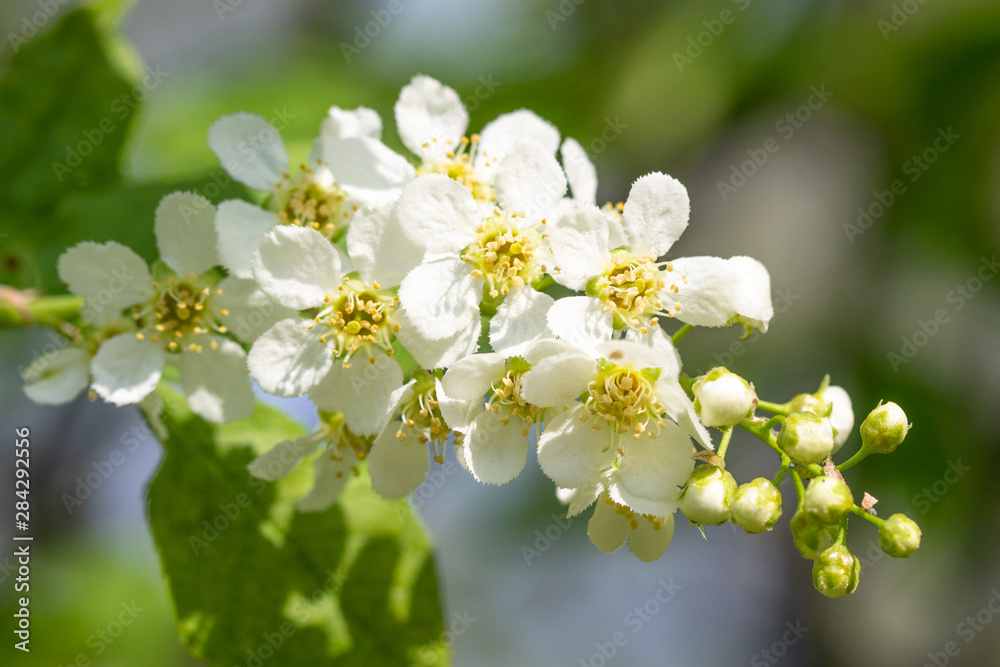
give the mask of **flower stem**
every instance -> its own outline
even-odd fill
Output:
[[[41,297],[27,300],[23,292],[4,288],[0,293],[0,329],[9,329],[37,325],[45,325],[56,326],[69,321],[79,315],[82,300],[78,297],[70,295],[61,295]]]
[[[790,411],[788,404],[779,404],[766,401],[758,400],[757,408],[779,415],[788,415]]]
[[[720,458],[724,459],[733,433],[734,427],[731,426],[723,430],[723,434],[717,454]]]
[[[851,512],[874,524],[875,526],[880,527],[884,524],[884,520],[870,513],[857,505],[855,505],[851,508]]]
[[[782,482],[789,470],[790,460],[786,454],[782,454],[781,462],[781,466],[778,472],[771,482],[777,487]]]
[[[851,457],[851,458],[835,467],[841,471],[849,469],[863,460],[873,452],[863,446]]]
[[[805,491],[804,486],[800,476],[796,470],[792,469],[790,472],[795,488],[798,501],[798,507],[802,507]]]
[[[672,343],[675,345],[679,343],[688,333],[694,329],[694,325],[688,324],[684,324],[672,337]]]

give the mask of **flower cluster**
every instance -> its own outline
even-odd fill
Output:
[[[842,541],[848,513],[860,509],[829,461],[854,429],[851,402],[845,391],[831,385],[780,406],[758,400],[753,384],[721,367],[694,379],[684,374],[675,344],[696,326],[767,330],[773,314],[769,273],[758,261],[745,256],[665,258],[689,224],[690,200],[682,183],[658,171],[636,179],[623,203],[597,206],[597,172],[580,145],[528,109],[504,113],[470,136],[468,113],[454,90],[427,76],[417,76],[402,90],[394,109],[398,135],[412,156],[403,156],[382,143],[382,120],[374,110],[330,108],[308,160],[293,168],[279,132],[260,116],[240,112],[217,121],[208,131],[208,144],[232,178],[260,194],[250,201],[210,202],[191,192],[168,195],[155,212],[154,227],[160,259],[151,266],[119,243],[83,243],[67,250],[58,263],[60,276],[85,305],[69,346],[38,359],[25,372],[25,391],[38,403],[64,403],[85,389],[115,405],[138,403],[155,388],[168,365],[174,367],[193,411],[213,422],[248,416],[254,402],[251,380],[276,397],[308,396],[319,412],[317,432],[276,446],[249,465],[252,475],[274,481],[312,457],[315,481],[299,508],[314,512],[329,507],[364,460],[374,489],[385,498],[405,497],[453,447],[462,465],[483,484],[507,484],[521,473],[534,444],[539,463],[573,516],[596,504],[587,532],[596,546],[610,552],[624,544],[643,561],[657,560],[670,543],[677,509],[698,527],[732,521],[753,534],[770,530],[782,512],[779,484],[789,471],[802,493],[792,526],[797,546],[817,563],[816,586],[826,594],[849,592],[857,578]],[[738,485],[725,466],[725,453],[736,425],[765,441],[781,458],[779,474]],[[888,404],[862,425],[865,452],[894,450],[909,426]],[[909,555],[920,531],[895,516],[882,526],[880,541],[892,555]],[[710,427],[722,433],[717,453]],[[756,416],[759,408],[777,415],[769,420]]]

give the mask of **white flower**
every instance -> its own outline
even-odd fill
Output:
[[[251,260],[264,235],[279,224],[311,227],[331,239],[341,236],[360,205],[385,203],[395,198],[403,185],[414,177],[414,169],[404,158],[380,142],[381,121],[373,110],[362,108],[348,112],[333,106],[324,122],[310,164],[302,164],[296,176],[290,174],[288,154],[278,130],[262,117],[246,113],[233,114],[217,121],[209,130],[209,145],[231,177],[250,187],[271,194],[271,209],[264,209],[239,199],[220,203],[217,221],[219,251],[223,265],[231,274],[245,278],[251,277]]]
[[[312,490],[298,502],[298,510],[305,512],[323,511],[335,503],[352,475],[356,473],[359,460],[364,456],[367,442],[348,429],[343,415],[320,412],[320,425],[316,432],[297,439],[282,441],[250,463],[248,467],[249,472],[256,477],[269,481],[274,481],[288,475],[294,468],[319,447],[321,451],[314,463],[314,480]]]
[[[571,351],[572,347],[558,341],[541,339],[525,345],[512,340],[513,349],[526,348],[523,356],[512,355],[501,347],[494,347],[501,351],[468,356],[450,367],[442,379],[442,385],[449,396],[476,406],[463,422],[450,424],[465,433],[463,453],[466,466],[476,479],[484,483],[502,485],[511,481],[524,469],[528,448],[528,437],[532,428],[536,428],[536,436],[540,433],[541,423],[546,417],[546,410],[525,400],[523,393],[522,378],[539,358],[556,350]],[[537,318],[544,324],[544,313]]]
[[[566,188],[565,176],[555,160],[539,142],[527,140],[512,146],[498,169],[496,184],[499,207],[485,214],[468,190],[455,181],[441,175],[421,176],[405,187],[396,204],[396,215],[402,232],[425,252],[424,261],[402,280],[399,294],[402,307],[420,334],[430,339],[447,338],[460,331],[478,327],[479,306],[485,292],[491,303],[496,304],[506,295],[539,280],[547,269],[540,259],[544,246],[542,233],[538,228],[560,200]]]
[[[654,349],[658,359],[664,364],[657,386],[668,416],[707,449],[713,448],[710,434],[701,421],[692,402],[678,380],[681,366],[680,356],[670,340],[659,326],[643,334],[633,330],[628,332],[629,339]],[[547,326],[559,339],[567,341],[580,351],[596,359],[602,356],[601,350],[613,337],[612,325],[599,302],[592,299],[568,297],[558,300],[547,313]],[[568,309],[559,305],[569,301]]]
[[[766,331],[773,312],[770,295],[770,278],[765,268],[753,258],[688,257],[660,263],[657,259],[668,251],[687,227],[690,205],[685,187],[668,175],[652,173],[638,179],[632,186],[628,199],[622,208],[620,229],[604,210],[581,202],[567,202],[547,230],[555,264],[552,274],[557,281],[573,289],[586,290],[588,296],[560,299],[559,308],[573,308],[572,299],[592,299],[599,302],[616,328],[629,327],[643,332],[666,316],[694,325],[718,327],[740,323]]]
[[[526,401],[542,408],[566,406],[582,396],[582,401],[546,422],[538,447],[538,459],[543,471],[561,488],[574,488],[590,484],[605,470],[612,469],[608,488],[613,499],[637,512],[662,516],[671,513],[678,503],[679,488],[687,479],[694,465],[692,444],[688,433],[665,417],[677,399],[673,387],[679,371],[676,356],[664,350],[629,341],[609,341],[596,346],[597,358],[579,350],[555,351],[537,361],[522,377],[522,396]]]
[[[368,458],[372,487],[381,496],[388,499],[400,498],[409,494],[421,484],[429,469],[428,442],[433,446],[435,462],[444,463],[444,448],[452,431],[450,424],[467,421],[471,405],[468,401],[457,400],[446,395],[439,378],[424,372],[418,372],[415,377],[392,393],[381,428],[371,448]]]
[[[465,136],[469,118],[461,99],[453,89],[428,76],[417,75],[402,90],[394,109],[399,134],[403,142],[421,161],[417,174],[438,174],[446,176],[465,186],[476,200],[492,200],[494,196],[494,177],[496,165],[517,141],[527,139],[538,141],[553,157],[559,145],[559,132],[555,127],[532,112],[524,109],[501,115],[485,126],[480,135]]]
[[[298,310],[309,310],[310,317],[291,317],[278,322],[255,342],[247,360],[251,374],[265,391],[281,396],[296,396],[307,392],[321,410],[345,413],[348,427],[357,434],[370,434],[377,430],[390,394],[403,383],[402,372],[397,362],[391,358],[396,298],[392,290],[373,280],[370,271],[376,264],[359,257],[367,278],[342,276],[341,259],[336,249],[315,229],[283,226],[268,232],[255,255],[254,272],[262,289],[275,299]],[[364,355],[362,363],[350,363],[355,354]]]
[[[180,382],[194,411],[209,421],[228,421],[249,415],[254,402],[242,347],[223,335],[227,332],[226,322],[235,317],[251,318],[256,313],[249,304],[257,298],[256,291],[237,278],[219,279],[212,269],[219,262],[215,250],[214,209],[206,199],[190,193],[173,193],[162,200],[155,214],[155,235],[163,264],[157,267],[155,281],[144,261],[131,250],[117,243],[82,243],[66,251],[59,260],[59,274],[72,292],[84,298],[83,318],[105,323],[120,319],[122,332],[103,341],[92,360],[93,389],[108,402],[119,405],[139,402],[154,389],[167,362],[180,368]],[[288,312],[273,305],[269,316]],[[242,294],[244,298],[225,297],[229,290]]]

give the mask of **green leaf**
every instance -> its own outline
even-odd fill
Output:
[[[183,643],[200,661],[221,667],[254,664],[253,656],[270,667],[312,665],[419,665],[449,664],[437,578],[430,541],[405,501],[384,501],[372,491],[366,473],[351,481],[340,503],[321,513],[298,513],[294,504],[312,482],[307,465],[274,485],[250,477],[245,467],[257,455],[279,441],[303,435],[303,428],[274,409],[259,404],[251,418],[231,424],[213,426],[193,414],[181,396],[161,386],[157,394],[163,406],[159,418],[150,417],[152,427],[162,429],[165,458],[148,491],[150,525],[171,591]]]
[[[42,250],[64,245],[62,230],[53,218],[61,202],[78,194],[113,187],[120,183],[120,156],[139,99],[127,72],[136,68],[127,61],[118,38],[98,24],[107,20],[88,8],[68,12],[51,30],[18,44],[4,66],[0,86],[0,136],[4,136],[4,149],[0,154],[0,227],[10,238],[3,238],[0,280],[15,285],[52,287],[59,284],[52,265],[40,272],[29,263]],[[127,213],[119,212],[119,225],[134,224]]]

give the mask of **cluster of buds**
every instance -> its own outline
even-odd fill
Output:
[[[791,473],[798,502],[790,523],[793,541],[801,556],[813,561],[813,582],[818,592],[831,598],[852,594],[858,586],[861,564],[846,546],[847,523],[852,514],[877,526],[880,548],[892,557],[908,557],[919,547],[921,534],[916,522],[900,513],[883,520],[874,511],[875,498],[866,492],[858,506],[853,492],[841,473],[873,453],[892,453],[903,441],[910,426],[903,411],[896,403],[880,403],[865,419],[860,428],[862,442],[857,454],[838,466],[831,460],[848,439],[854,427],[854,416],[850,398],[842,388],[830,385],[827,377],[816,393],[798,395],[786,403],[777,404],[759,400],[752,384],[724,368],[715,368],[688,383],[688,390],[703,424],[721,429],[724,438],[718,452],[694,455],[704,463],[693,470],[679,498],[679,509],[694,526],[719,525],[729,521],[750,533],[770,532],[782,514],[782,495],[778,485]],[[780,468],[774,479],[760,477],[740,485],[726,468],[725,455],[735,426],[739,426],[767,443],[780,456]],[[756,415],[757,409],[772,413],[771,418]]]

